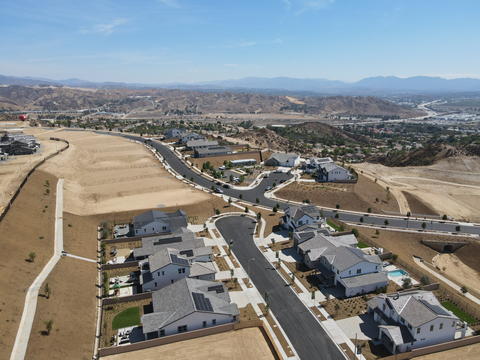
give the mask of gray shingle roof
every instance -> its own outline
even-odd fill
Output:
[[[307,205],[305,206],[291,206],[287,209],[289,209],[290,217],[295,221],[299,220],[302,216],[307,215],[311,217],[316,220],[316,216],[317,217],[321,216],[319,211],[316,207],[315,205]]]
[[[413,336],[405,325],[399,325],[395,326],[389,325],[379,325],[379,328],[381,328],[385,330],[385,331],[396,345],[406,344],[415,341],[414,337]]]
[[[204,139],[199,139],[195,140],[191,140],[186,142],[186,146],[189,148],[194,148],[200,146],[218,146],[218,142],[216,141],[208,141]]]
[[[215,274],[216,272],[215,268],[212,262],[196,262],[192,264],[190,271],[190,277],[194,277],[211,274]]]
[[[283,153],[273,153],[267,161],[268,162],[272,160],[274,160],[280,163],[288,163],[293,165],[296,159],[298,159],[300,156],[298,154],[288,153],[287,154]]]
[[[172,213],[167,213],[155,210],[151,210],[135,217],[134,218],[134,229],[138,229],[152,222],[157,221],[164,223],[168,223],[172,229],[183,227],[187,227],[188,223],[187,216],[185,212],[181,210],[177,210],[176,212]]]
[[[226,153],[231,153],[232,151],[233,150],[229,147],[223,146],[211,146],[213,147],[204,148],[200,148],[195,150],[197,154],[201,155],[206,154],[213,154],[217,153],[221,154]]]
[[[210,301],[213,313],[230,315],[231,316],[238,316],[239,312],[238,307],[235,303],[230,303],[230,297],[227,290],[223,284],[207,281],[189,278],[185,278],[152,293],[152,301],[154,312],[150,314],[143,315],[141,319],[143,326],[143,330],[144,334],[158,331],[160,329],[178,320],[195,312],[204,312],[197,309],[193,300],[192,293],[201,294]],[[212,289],[212,284],[222,286],[223,291],[219,292]]]
[[[135,248],[133,253],[134,257],[148,256],[168,247],[181,250],[202,248],[205,247],[205,242],[202,238],[197,239],[194,233],[186,228],[180,228],[175,230],[174,230],[172,234],[155,236],[142,238],[142,247]]]
[[[382,263],[380,259],[377,255],[369,255],[364,252],[360,249],[346,246],[342,246],[333,248],[324,254],[330,256],[331,261],[330,262],[334,267],[340,271],[345,270],[361,262],[365,261],[380,264]]]
[[[351,289],[356,287],[377,284],[382,284],[382,286],[388,283],[388,277],[382,272],[378,272],[376,273],[371,273],[360,275],[344,278],[342,278],[342,281],[346,287]]]

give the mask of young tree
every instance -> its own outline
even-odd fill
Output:
[[[257,196],[256,200],[256,204],[259,204],[260,202],[260,200]]]
[[[262,213],[260,212],[258,212],[256,218],[257,216],[257,218],[259,221],[262,217]]]
[[[392,254],[391,258],[392,262],[396,262],[397,258],[398,258],[398,254]]]
[[[443,266],[445,267],[442,267],[443,272],[445,272],[447,268],[448,267]]]
[[[464,284],[461,288],[461,292],[464,294],[468,293],[468,289]]]
[[[277,263],[278,264],[278,268],[282,267],[281,266],[281,258],[278,258]]]
[[[426,222],[423,222],[421,226],[422,226],[423,230],[425,230],[427,226]]]
[[[385,226],[388,226],[389,224],[389,220],[387,219],[386,218],[384,222]]]
[[[358,238],[359,237],[359,233],[358,229],[354,228],[353,228],[351,232],[354,236]]]
[[[295,275],[296,274],[292,273],[291,278],[292,284],[294,284],[295,280]]]
[[[340,308],[339,304],[337,304],[339,303],[335,304],[334,308],[335,310],[335,318],[338,314],[338,311]]]
[[[49,283],[47,282],[44,289],[45,294],[47,299],[49,299],[49,298],[51,294],[51,288],[49,287]]]
[[[232,279],[234,276],[234,269],[230,269],[230,274]]]
[[[36,253],[32,251],[29,253],[29,260],[30,262],[34,262],[34,260],[36,257]]]
[[[364,217],[361,217],[360,220],[361,223],[365,222],[364,221]]]
[[[246,205],[245,209],[245,213],[248,213],[249,211],[249,209]]]
[[[336,209],[340,209],[340,205],[338,204],[336,204]]]
[[[234,180],[234,176],[232,173],[230,176],[230,182],[233,182]]]
[[[372,212],[372,208],[370,206],[367,210],[368,213],[371,213]]]
[[[339,213],[336,213],[335,216],[336,219],[340,218],[339,217]]]
[[[448,218],[446,214],[444,215],[443,215],[442,219],[444,220],[448,220]]]
[[[277,207],[273,207],[272,211],[275,213],[279,212],[278,211]]]
[[[268,302],[267,301],[265,308],[265,316],[267,316],[270,310],[270,306]]]
[[[459,226],[456,226],[455,230],[457,231],[455,232],[460,232],[461,230],[461,226],[457,225]]]
[[[243,199],[243,195],[241,194],[239,194],[239,199]]]
[[[50,335],[50,333],[53,327],[53,323],[54,323],[53,319],[50,320],[45,322],[46,329],[47,335]]]
[[[233,279],[235,288],[236,289],[238,281],[238,278],[234,277],[236,278]]]
[[[289,239],[292,240],[293,238],[293,233],[291,230],[288,235],[289,235]]]
[[[245,176],[243,175],[241,175],[239,179],[242,184],[245,180]]]
[[[220,213],[220,209],[217,208],[215,212],[217,214],[215,215],[220,215],[221,211]]]
[[[211,190],[214,191],[215,190],[215,186],[213,185],[212,184]]]
[[[275,241],[276,242],[275,238],[273,238],[271,239],[272,245],[275,245]]]
[[[325,293],[325,298],[327,302],[330,300],[331,296],[329,293]]]
[[[429,276],[425,274],[424,273],[420,281],[422,285],[429,285],[431,284],[431,280]]]
[[[409,277],[407,277],[402,280],[402,286],[404,289],[408,289],[412,287],[412,279]]]
[[[45,180],[46,186],[49,187],[50,183],[49,184],[49,180]]]
[[[377,197],[375,198],[375,202],[379,203],[377,202],[379,202],[379,198]]]
[[[47,188],[46,190],[46,194],[49,195],[50,193],[50,189]]]

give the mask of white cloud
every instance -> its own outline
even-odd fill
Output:
[[[176,0],[157,0],[160,2],[168,6],[173,7],[180,7],[180,5],[178,4]]]
[[[108,35],[112,33],[116,27],[126,22],[128,20],[122,19],[118,19],[108,24],[100,24],[94,25],[89,29],[82,29],[81,28],[80,33],[84,34],[93,33],[99,33],[103,34]]]
[[[301,9],[295,12],[296,15],[300,15],[306,11],[317,10],[326,8],[329,5],[335,1],[336,0],[301,0]]]

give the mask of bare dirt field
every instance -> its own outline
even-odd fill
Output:
[[[286,186],[275,193],[277,197],[289,200],[302,201],[308,199],[315,205],[333,208],[339,203],[341,209],[360,211],[366,211],[370,206],[374,213],[382,213],[382,209],[387,211],[398,212],[399,210],[398,204],[394,196],[389,200],[387,200],[387,191],[378,184],[359,173],[359,181],[355,184],[320,183],[314,182],[295,182]],[[379,202],[375,201],[378,196]]]
[[[0,287],[3,291],[0,296],[0,304],[1,308],[0,315],[1,332],[0,343],[0,358],[5,359],[9,358],[14,344],[20,320],[23,312],[25,297],[24,289],[28,288],[54,253],[54,234],[55,200],[57,179],[53,175],[37,170],[29,179],[5,217],[0,223],[0,231],[3,257],[0,266]],[[34,262],[28,262],[29,254],[32,250],[36,255]],[[50,194],[46,195],[45,179],[50,182]]]
[[[193,339],[128,353],[103,357],[107,360],[151,360],[155,359],[170,360],[174,360],[185,358],[192,360],[223,359],[237,360],[250,359],[256,359],[260,360],[275,359],[261,331],[257,328],[249,328]]]
[[[480,273],[472,269],[463,263],[456,254],[440,254],[435,260],[434,264],[440,268],[446,267],[444,274],[448,277],[453,279],[458,283],[467,285],[468,288],[477,292],[480,293]],[[478,252],[476,255],[478,260]]]
[[[13,131],[22,131],[28,135],[35,135],[37,140],[41,143],[41,146],[35,154],[29,155],[24,155],[12,156],[5,161],[0,161],[0,193],[3,193],[5,204],[9,201],[18,187],[32,167],[49,155],[64,147],[65,143],[49,140],[51,130],[44,130],[36,128],[27,128],[23,129],[17,128],[19,130],[10,130]],[[0,198],[0,212],[3,211],[3,204]],[[0,122],[0,129],[3,128],[8,129],[8,127],[2,127]]]
[[[209,195],[199,190],[195,190],[172,177],[153,156],[151,152],[141,145],[122,138],[105,135],[98,135],[91,132],[83,132],[64,131],[55,133],[57,137],[70,141],[70,149],[48,161],[42,169],[65,179],[64,188],[64,210],[72,214],[83,215],[116,212],[126,210],[151,208],[177,205],[179,207],[208,199]]]
[[[404,212],[409,211],[409,203],[403,193],[408,193],[412,195],[426,207],[441,215],[446,214],[460,220],[480,222],[480,163],[472,157],[461,156],[444,159],[431,166],[394,168],[376,164],[365,163],[354,165],[357,171],[363,170],[366,175],[377,178],[386,186],[390,186],[394,194],[400,202],[406,204]],[[419,206],[417,201],[412,204],[413,209]]]
[[[45,284],[43,284],[38,299],[35,317],[25,359],[92,359],[95,336],[96,298],[97,289],[95,285],[95,281],[97,274],[97,264],[67,257],[62,257],[46,280],[52,290],[49,300],[45,297],[43,291]],[[45,321],[54,320],[50,335],[45,334]]]
[[[449,360],[453,359],[470,360],[477,360],[479,356],[480,348],[480,343],[479,343],[468,346],[466,346],[455,349],[444,351],[422,356],[417,357],[414,359],[423,360]]]

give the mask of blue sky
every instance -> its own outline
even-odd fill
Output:
[[[450,78],[465,77],[480,78],[480,1],[372,0],[142,0],[132,1],[86,0],[78,1],[56,0],[3,0],[0,13],[0,37],[3,45],[0,51],[0,75],[31,76],[55,79],[78,78],[93,81],[139,82],[146,83],[194,82],[242,78],[250,76],[271,77],[323,78],[332,80],[357,81],[365,77],[393,75],[403,77],[422,75]]]

